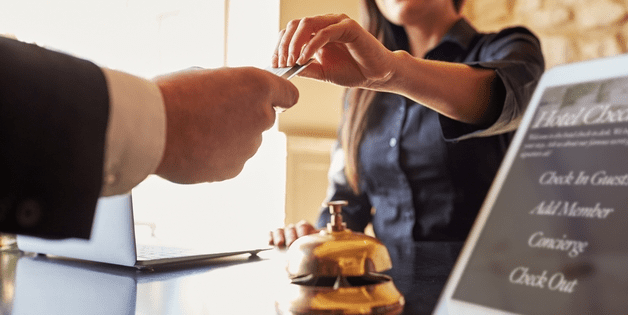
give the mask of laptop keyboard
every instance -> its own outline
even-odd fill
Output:
[[[194,251],[188,249],[180,248],[159,246],[143,245],[137,245],[137,254],[138,260],[146,260],[163,259],[194,255]]]

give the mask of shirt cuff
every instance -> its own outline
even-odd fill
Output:
[[[499,117],[489,126],[478,126],[459,122],[439,114],[439,119],[443,136],[447,141],[458,141],[478,137],[487,137],[515,131],[517,128],[543,71],[541,67],[533,64],[528,65],[522,62],[498,61],[467,63],[470,66],[494,70],[503,88],[504,101],[500,111]]]
[[[161,160],[165,146],[166,119],[164,105],[161,93],[157,85],[148,80],[110,69],[102,68],[108,86],[110,102],[110,111],[106,136],[104,165],[103,172],[103,187],[100,196],[108,196],[126,193],[155,171]]]

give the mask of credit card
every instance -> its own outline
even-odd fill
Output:
[[[311,59],[302,65],[296,65],[292,67],[288,67],[274,68],[270,67],[266,68],[266,70],[271,72],[288,80],[289,80],[295,76],[310,64],[313,60],[314,59]]]

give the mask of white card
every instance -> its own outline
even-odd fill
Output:
[[[292,67],[285,67],[275,68],[269,67],[265,69],[269,71],[288,80],[295,76],[309,65],[313,60],[312,58],[302,65],[296,65]]]

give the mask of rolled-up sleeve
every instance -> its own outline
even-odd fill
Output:
[[[471,66],[494,70],[504,90],[503,107],[496,109],[501,111],[496,121],[487,127],[479,127],[458,122],[443,116],[439,117],[445,139],[455,141],[475,137],[485,137],[513,131],[517,128],[545,68],[544,59],[542,54],[539,40],[527,29],[520,27],[506,29],[489,37],[480,45],[476,46],[478,50],[477,54],[472,54],[468,57],[476,60],[465,60],[464,63]]]

